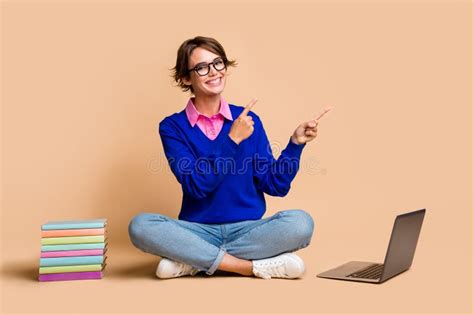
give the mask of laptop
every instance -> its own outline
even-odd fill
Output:
[[[383,264],[370,262],[358,261],[352,261],[317,275],[316,277],[333,279],[354,281],[372,283],[381,283],[409,269],[412,263],[415,251],[426,209],[423,209],[399,215],[398,215],[395,220],[385,259]]]

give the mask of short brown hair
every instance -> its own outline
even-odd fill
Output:
[[[178,49],[177,54],[176,64],[174,68],[170,69],[173,72],[171,76],[173,77],[179,87],[185,92],[190,90],[192,94],[194,91],[192,87],[184,84],[181,78],[189,78],[189,70],[188,72],[189,65],[188,61],[194,49],[198,47],[201,47],[218,55],[223,58],[227,66],[231,66],[235,67],[237,64],[236,60],[228,60],[224,48],[215,38],[200,36],[198,36],[191,39],[184,41]]]

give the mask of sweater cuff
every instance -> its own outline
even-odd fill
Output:
[[[296,144],[291,140],[291,136],[289,142],[287,145],[286,150],[289,154],[291,156],[295,156],[299,157],[301,154],[303,150],[303,149],[306,145],[306,143],[302,144]]]

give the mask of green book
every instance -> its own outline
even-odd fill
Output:
[[[46,230],[69,229],[73,229],[96,228],[102,228],[106,226],[108,220],[104,219],[81,220],[59,221],[51,221],[46,223],[42,225],[42,230]]]
[[[106,236],[102,235],[97,235],[95,236],[76,236],[62,237],[58,237],[42,238],[41,240],[41,244],[44,245],[71,244],[92,243],[97,243],[104,242]]]
[[[81,265],[61,266],[39,267],[39,274],[43,274],[62,273],[73,272],[94,271],[101,271],[104,265],[100,264],[93,264],[89,265]]]
[[[41,252],[58,251],[77,250],[98,249],[104,249],[107,247],[107,243],[103,242],[99,243],[88,243],[84,244],[84,243],[78,244],[74,244],[52,245],[42,245],[41,247]]]

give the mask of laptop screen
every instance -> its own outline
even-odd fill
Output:
[[[394,225],[388,249],[386,255],[384,265],[384,269],[381,278],[381,282],[396,275],[406,270],[411,266],[424,217],[426,210],[424,209],[423,209],[397,216]]]

